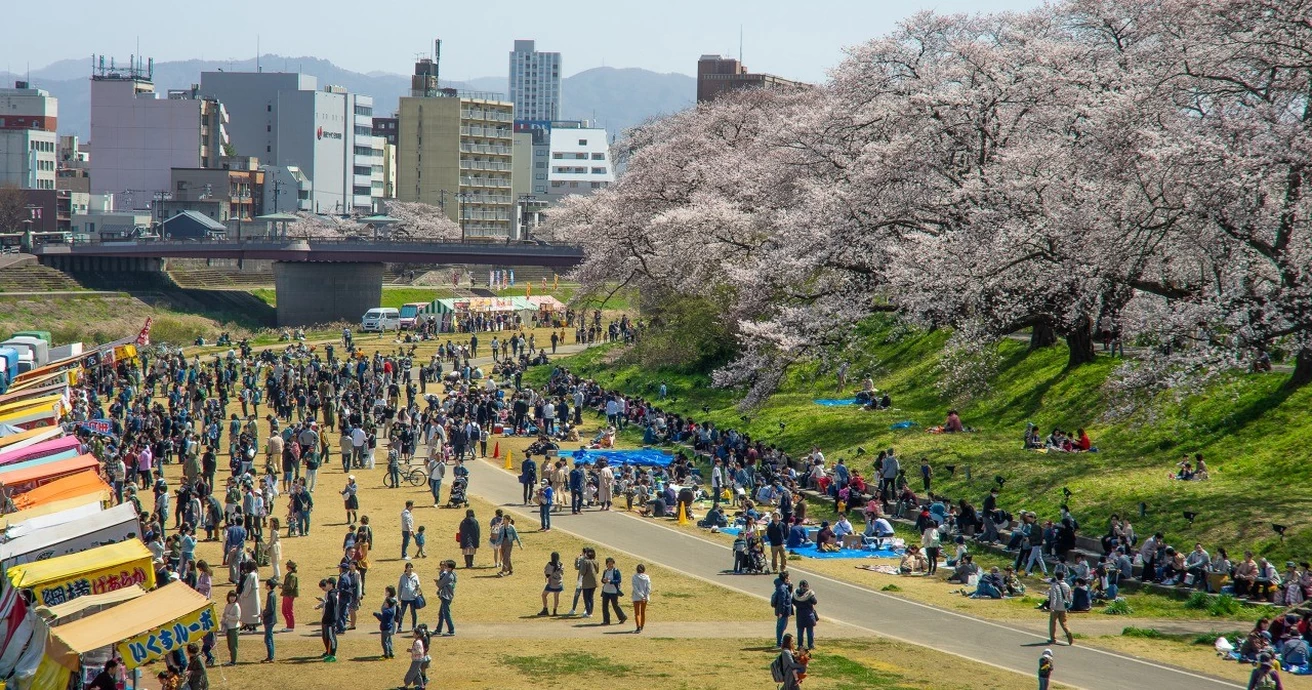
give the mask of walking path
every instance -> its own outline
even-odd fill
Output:
[[[794,582],[806,578],[823,595],[825,619],[844,623],[873,634],[923,646],[1032,677],[1039,653],[1048,646],[1046,634],[1007,624],[988,621],[855,586],[808,570],[795,561],[789,563]],[[761,599],[766,607],[774,577],[725,575],[724,570],[732,561],[729,547],[627,513],[590,511],[576,517],[567,513],[553,515],[553,529],[561,529],[611,551],[622,552]],[[1077,643],[1076,647],[1053,646],[1059,661],[1059,681],[1064,685],[1091,690],[1150,687],[1156,690],[1216,690],[1243,686],[1180,669]],[[526,533],[538,524],[536,508],[520,506],[522,492],[515,475],[488,462],[470,463],[472,493],[528,518]],[[757,635],[767,638],[773,631],[767,622],[758,626]],[[1071,620],[1072,631],[1081,633],[1079,619]]]

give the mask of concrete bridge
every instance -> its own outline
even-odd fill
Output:
[[[310,325],[335,321],[356,321],[368,310],[381,304],[384,263],[569,267],[580,263],[585,256],[577,246],[529,242],[442,242],[398,240],[310,240],[262,239],[236,240],[112,241],[37,246],[33,252],[42,264],[70,272],[161,271],[167,258],[232,259],[273,260],[277,301],[277,321],[282,326]]]

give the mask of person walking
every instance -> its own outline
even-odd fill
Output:
[[[521,472],[518,481],[522,484],[523,504],[527,506],[533,497],[534,488],[537,484],[537,464],[527,452],[521,466]]]
[[[260,663],[272,663],[275,658],[274,631],[277,615],[276,599],[277,595],[275,591],[278,585],[277,579],[270,578],[265,581],[266,592],[264,606],[261,612],[261,620],[263,628],[263,636],[266,649],[266,658]]]
[[[445,464],[440,456],[431,456],[427,462],[428,481],[431,494],[433,498],[434,507],[440,507],[440,492],[442,480],[445,473]]]
[[[613,608],[621,626],[627,622],[627,617],[618,604],[619,598],[623,593],[620,587],[622,580],[622,574],[616,566],[614,558],[608,557],[605,561],[606,567],[602,574],[602,605],[603,625],[610,625],[610,613]]]
[[[466,568],[472,568],[475,556],[480,544],[480,526],[477,520],[473,509],[466,509],[466,516],[459,525],[458,537]]]
[[[556,616],[559,604],[560,595],[563,590],[563,565],[558,552],[552,552],[549,563],[544,566],[544,576],[546,580],[542,594],[542,609],[538,615],[543,616],[549,615],[547,603],[549,594],[554,594],[554,601],[550,610],[550,616]]]
[[[292,632],[295,628],[294,604],[299,595],[299,581],[296,562],[289,560],[286,564],[287,573],[281,584],[281,610],[285,624],[284,632]]]
[[[400,515],[402,543],[401,552],[401,558],[409,561],[408,550],[415,526],[415,522],[413,514],[414,502],[411,500],[407,500],[404,508]]]
[[[1037,675],[1038,681],[1038,690],[1048,690],[1051,676],[1054,668],[1053,659],[1053,653],[1051,649],[1045,649],[1042,654],[1039,660]]]
[[[651,582],[646,570],[645,564],[639,563],[631,580],[631,594],[636,628],[634,633],[641,633],[645,626],[647,606],[651,595]]]
[[[397,610],[396,589],[390,585],[386,587],[386,594],[380,611],[374,613],[375,618],[379,621],[380,639],[382,647],[382,658],[387,659],[394,658],[392,639],[397,618]]]
[[[793,609],[793,591],[790,581],[790,574],[785,570],[779,574],[775,581],[775,590],[771,598],[771,602],[777,619],[776,630],[776,645],[781,648]]]
[[[523,546],[515,527],[513,518],[505,516],[499,528],[500,534],[498,543],[500,552],[501,570],[497,577],[513,575],[512,553],[514,546],[518,545],[522,551]]]
[[[551,527],[551,516],[555,494],[554,489],[552,488],[548,479],[544,478],[541,486],[537,492],[537,501],[539,509],[539,514],[541,526],[540,531],[550,531]]]
[[[226,666],[233,666],[237,665],[238,637],[241,625],[241,609],[236,591],[228,591],[226,598],[226,604],[221,617],[220,628],[225,632],[230,659]]]
[[[411,626],[412,631],[417,627],[417,619],[418,601],[422,595],[420,578],[414,570],[412,563],[406,562],[396,588],[398,594],[399,606],[396,617],[396,626],[397,632],[404,632],[404,617],[408,608],[410,612]]]
[[[805,666],[796,660],[794,653],[794,644],[793,635],[789,633],[782,636],[779,646],[780,653],[776,660],[779,675],[775,678],[782,683],[779,690],[799,690],[801,686],[800,674],[805,672]],[[774,671],[774,663],[771,670]]]
[[[797,590],[793,595],[793,600],[797,633],[796,643],[799,648],[814,649],[814,628],[819,619],[816,610],[817,601],[814,591],[810,589],[808,580],[800,580]]]
[[[338,598],[335,591],[337,583],[335,578],[328,578],[320,581],[319,585],[323,595],[318,606],[323,612],[321,616],[321,638],[325,648],[325,652],[321,658],[326,662],[336,662],[337,643],[336,627],[338,620]]]
[[[929,520],[922,534],[922,548],[928,563],[927,574],[932,576],[937,572],[938,559],[941,548],[941,533],[938,528],[937,521]],[[800,646],[802,642],[800,633],[797,641]]]
[[[1069,647],[1073,645],[1073,637],[1067,625],[1067,609],[1071,602],[1072,594],[1070,587],[1061,579],[1054,577],[1049,579],[1050,585],[1048,596],[1048,602],[1050,615],[1048,644],[1055,644],[1055,631],[1058,623],[1065,633]]]
[[[441,565],[439,576],[436,581],[440,603],[439,618],[436,629],[437,635],[455,636],[455,631],[451,614],[451,606],[454,598],[457,579],[457,575],[455,571],[456,565],[455,560],[444,560]],[[447,624],[447,632],[443,633],[443,623]]]
[[[344,505],[347,524],[352,525],[358,520],[359,508],[358,488],[355,475],[349,475],[347,483],[341,493],[344,499]]]
[[[410,649],[411,663],[403,682],[403,689],[407,689],[412,685],[419,690],[423,690],[426,686],[427,680],[425,670],[429,663],[429,637],[426,626],[422,625],[414,629],[413,640]]]
[[[189,643],[186,648],[187,652],[187,662],[186,674],[188,690],[208,690],[208,680],[205,663],[203,659],[200,646],[195,643]]]
[[[590,618],[594,608],[594,594],[598,584],[599,569],[596,560],[595,550],[591,547],[586,547],[578,564],[579,572],[579,589],[582,595],[585,608],[583,618]]]
[[[574,469],[569,472],[569,486],[571,497],[571,514],[580,514],[583,509],[583,503],[585,483],[585,474],[581,463],[576,463]]]

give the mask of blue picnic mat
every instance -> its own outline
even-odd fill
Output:
[[[856,398],[845,398],[843,399],[815,399],[813,403],[824,406],[848,406],[858,404]]]
[[[601,459],[605,459],[611,466],[626,463],[639,466],[647,466],[668,467],[673,460],[673,456],[660,450],[648,449],[630,449],[626,450],[604,449],[575,450],[571,455],[572,461],[584,464],[592,464]]]
[[[789,553],[795,553],[805,558],[824,559],[856,559],[879,558],[899,558],[903,555],[902,551],[888,549],[874,550],[864,550],[846,549],[835,552],[819,552],[816,546],[810,545],[794,549],[789,549]],[[721,533],[737,536],[741,532],[741,528],[733,527],[720,528]]]

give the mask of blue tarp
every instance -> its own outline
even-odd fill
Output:
[[[875,550],[871,549],[844,549],[837,552],[819,552],[814,544],[793,549],[789,549],[789,553],[795,553],[805,558],[824,559],[855,559],[878,558],[901,558],[903,551],[888,549]],[[721,528],[721,533],[736,536],[741,532],[741,528],[733,527]]]
[[[646,466],[668,467],[673,460],[673,456],[662,451],[653,449],[637,449],[625,450],[603,449],[589,449],[587,450],[576,450],[570,455],[574,462],[585,464],[592,464],[601,459],[606,459],[610,465],[618,465],[626,463],[631,465]]]
[[[824,406],[848,406],[858,404],[857,399],[855,398],[847,398],[843,399],[815,399],[813,403]]]

